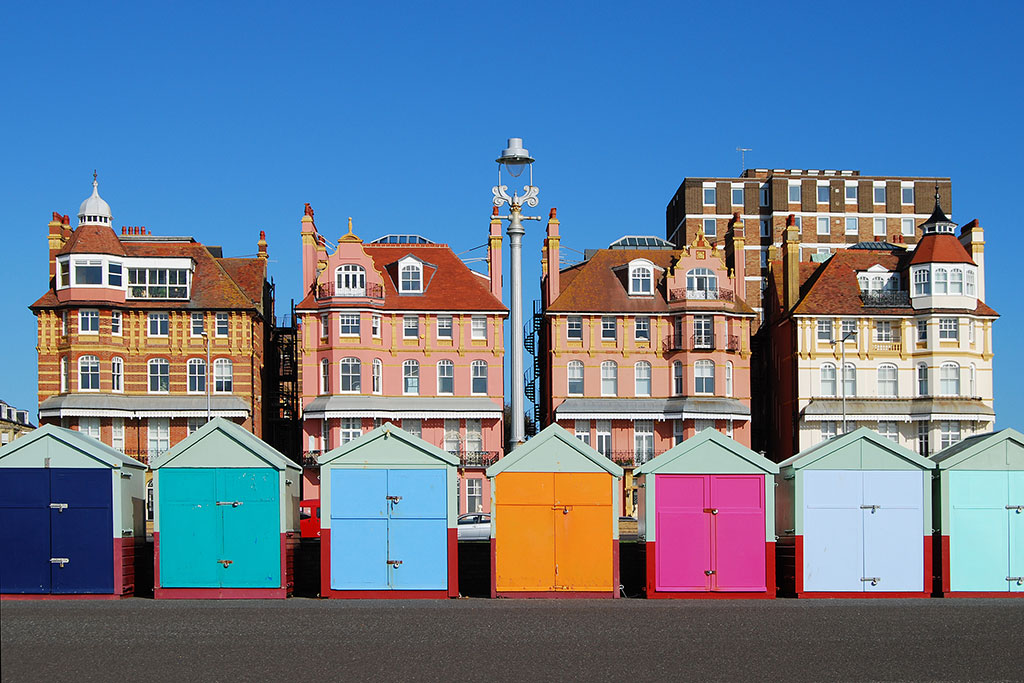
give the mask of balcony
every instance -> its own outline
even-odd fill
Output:
[[[655,456],[654,450],[643,449],[635,450],[615,450],[604,454],[616,464],[623,467],[638,467],[644,464]]]
[[[686,301],[719,301],[734,302],[734,294],[733,290],[724,288],[717,288],[715,289],[673,289],[669,290],[669,302]]]
[[[717,349],[729,351],[739,351],[739,336],[733,335],[694,334],[687,339],[672,332],[662,343],[663,351],[681,351],[685,350],[702,351],[712,351]]]
[[[499,451],[448,451],[459,458],[461,467],[465,468],[469,467],[474,468],[486,468],[498,461]]]
[[[861,291],[861,297],[863,306],[868,307],[881,307],[885,308],[910,306],[910,301],[909,292],[905,291]]]
[[[319,467],[317,459],[323,452],[319,450],[312,450],[310,451],[304,451],[302,454],[301,463],[302,467]]]
[[[363,289],[339,288],[332,282],[326,283],[318,283],[316,289],[316,300],[335,298],[368,298],[381,299],[384,297],[382,285],[374,283],[368,283]]]
[[[876,353],[880,352],[885,353],[902,353],[902,342],[898,339],[893,339],[891,340],[887,340],[873,341],[871,344],[871,350]]]

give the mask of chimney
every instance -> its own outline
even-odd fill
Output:
[[[490,279],[490,293],[501,302],[502,299],[502,243],[501,220],[498,216],[499,211],[496,205],[492,211],[492,216],[489,227],[488,254],[488,272]]]
[[[267,244],[265,237],[265,231],[261,230],[259,234],[258,249],[258,258],[265,261],[268,259]]]
[[[975,219],[961,227],[959,240],[966,250],[978,268],[977,279],[977,291],[978,299],[984,301],[985,297],[984,232],[979,220]]]
[[[557,217],[557,208],[552,207],[550,210],[546,236],[543,249],[542,260],[542,305],[545,309],[560,295],[560,237],[559,230],[560,222]]]
[[[65,246],[67,239],[67,235],[65,229],[64,217],[58,212],[52,212],[52,219],[48,226],[49,264],[49,275],[52,279],[56,274],[56,254]]]
[[[783,268],[784,272],[784,306],[786,311],[791,311],[798,301],[799,297],[800,253],[800,230],[795,224],[795,216],[791,213],[787,218],[784,234]]]
[[[745,298],[746,289],[745,282],[745,228],[739,212],[735,212],[729,224],[730,229],[728,245],[732,252],[734,275],[734,293],[737,298]]]
[[[302,290],[304,294],[309,292],[315,283],[317,272],[317,253],[319,249],[320,242],[314,220],[314,213],[309,203],[306,203],[303,216],[301,220],[300,229],[302,249]]]

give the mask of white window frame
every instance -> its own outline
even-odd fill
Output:
[[[371,392],[378,395],[382,393],[382,361],[379,359],[373,359],[371,366]]]
[[[111,419],[111,447],[120,452],[123,453],[125,449],[125,439],[124,418],[116,417]]]
[[[717,203],[717,188],[713,185],[704,185],[702,189],[702,200],[703,206],[715,206]]]
[[[913,218],[901,218],[901,234],[906,237],[910,237],[914,236],[915,232],[915,223]]]
[[[205,394],[206,390],[207,373],[205,360],[200,358],[192,358],[187,361],[186,365],[187,373],[187,393],[192,394]]]
[[[787,189],[787,199],[789,204],[797,204],[801,203],[801,185],[800,181],[789,181]]]
[[[873,185],[872,192],[873,205],[885,205],[887,200],[886,193],[886,185],[877,183]]]
[[[574,437],[588,445],[591,443],[591,439],[590,420],[576,419],[574,422]]]
[[[873,230],[872,235],[875,237],[885,237],[887,234],[887,223],[885,218],[875,217],[873,220]]]
[[[896,365],[888,364],[880,364],[877,369],[877,396],[887,398],[894,398],[899,396],[898,373],[898,369]],[[891,378],[889,375],[891,371]]]
[[[117,310],[111,310],[111,332],[112,336],[122,336],[123,332],[123,319],[122,312]]]
[[[151,459],[169,450],[170,446],[170,422],[169,418],[148,418],[147,423],[147,452],[150,459]]]
[[[838,375],[836,366],[832,363],[824,363],[821,367],[819,373],[819,395],[823,397],[836,397],[838,389]]]
[[[939,319],[939,341],[959,341],[959,318],[944,317]]]
[[[876,427],[876,433],[885,438],[887,438],[899,444],[899,430],[897,422],[893,420],[878,420]]]
[[[634,366],[634,392],[636,397],[650,397],[652,394],[652,370],[651,363],[644,361],[637,361]]]
[[[475,360],[471,362],[471,395],[488,395],[489,367],[485,360]]]
[[[349,338],[359,338],[361,331],[361,315],[358,313],[343,313],[338,316],[339,322],[339,336]]]
[[[611,420],[595,420],[595,450],[607,457],[610,457],[612,452],[612,425]]]
[[[483,315],[473,315],[471,318],[471,339],[487,341],[487,317]]]
[[[859,219],[856,217],[847,216],[845,220],[844,234],[849,235],[859,235]]]
[[[100,391],[101,381],[101,371],[99,358],[95,355],[88,354],[78,357],[78,390],[81,392],[96,392]],[[88,375],[89,381],[86,381]]]
[[[450,315],[439,315],[437,318],[437,327],[436,334],[438,339],[453,340],[454,334],[453,329],[453,317]]]
[[[916,367],[916,381],[917,395],[921,397],[929,396],[929,371],[926,363],[919,363]]]
[[[714,218],[705,218],[702,222],[702,226],[705,236],[712,237],[717,237],[717,220]]]
[[[615,361],[608,360],[601,362],[601,396],[605,396],[612,397],[617,396],[617,373],[618,367]]]
[[[320,367],[321,370],[320,375],[320,394],[325,395],[330,393],[331,365],[329,359],[325,358],[321,360]]]
[[[230,358],[218,358],[213,361],[213,393],[220,394],[229,394],[233,392],[233,364]]]
[[[650,326],[650,316],[637,316],[634,321],[634,339],[638,341],[650,341],[651,337]]]
[[[437,391],[438,395],[453,395],[455,387],[454,368],[454,363],[450,360],[446,359],[442,359],[437,362],[436,368],[437,374]],[[446,390],[444,384],[449,384]]]
[[[153,394],[169,394],[170,374],[169,370],[170,366],[169,360],[165,358],[153,358],[148,361],[147,366],[147,383],[148,393]]]
[[[405,259],[399,262],[399,294],[421,294],[423,291],[423,271],[422,264],[414,259]]]
[[[414,314],[410,315],[403,315],[403,327],[402,338],[406,340],[419,338],[419,316]]]
[[[635,260],[630,262],[628,267],[629,283],[629,294],[632,296],[653,296],[654,292],[654,267],[650,262],[642,260]]]
[[[685,392],[685,377],[683,367],[683,363],[680,361],[675,361],[672,363],[673,383],[673,396],[682,396]]]
[[[828,183],[823,183],[819,182],[816,186],[816,202],[818,205],[829,204],[829,187]],[[824,190],[824,199],[822,195]]]
[[[939,395],[946,397],[956,397],[961,396],[961,367],[956,362],[945,362],[941,364],[939,371]]]
[[[940,421],[940,451],[962,441],[962,429],[959,421]]]
[[[225,312],[217,312],[215,315],[215,337],[220,338],[227,338],[230,334],[230,320],[229,313]]]
[[[91,335],[99,333],[99,313],[98,309],[79,309],[79,325],[78,332],[80,335],[85,334]]]
[[[601,337],[602,341],[617,341],[617,318],[614,316],[603,316],[601,320]]]
[[[339,394],[357,394],[361,393],[361,360],[357,357],[346,357],[339,360]]]
[[[848,362],[844,365],[843,378],[842,377],[844,395],[848,398],[857,396],[857,367],[852,363]]]
[[[822,342],[829,343],[833,342],[834,328],[834,320],[830,318],[818,318],[816,325],[816,340],[820,343]]]
[[[320,315],[320,339],[329,339],[329,313],[324,313]]]
[[[829,217],[825,216],[818,216],[816,220],[816,234],[821,235],[830,235],[830,221]]]
[[[201,337],[205,330],[205,317],[203,312],[192,312],[190,316],[190,336],[194,338]]]
[[[583,337],[583,327],[582,316],[567,316],[566,329],[566,338],[570,341],[577,340],[582,341]]]
[[[915,205],[915,189],[913,185],[901,185],[901,205]],[[908,191],[909,193],[909,201],[908,198]]]
[[[654,457],[654,420],[635,420],[633,424],[633,429],[634,435],[633,444],[634,464],[643,464]]]
[[[339,445],[343,445],[354,440],[359,438],[362,434],[362,422],[361,418],[355,417],[344,417],[340,419],[340,432]]]
[[[744,206],[744,191],[743,187],[735,187],[735,186],[731,188],[731,202],[732,206],[737,206],[741,207]],[[737,201],[737,192],[738,194],[739,201]]]
[[[381,331],[382,317],[377,314],[371,314],[371,338],[381,338]]]
[[[409,359],[403,362],[403,395],[420,395],[420,369],[418,361]]]
[[[584,395],[585,386],[584,382],[585,370],[584,362],[577,360],[568,361],[566,368],[567,380],[567,395],[572,396],[580,396]],[[579,389],[574,392],[574,388]]]
[[[111,357],[111,391],[114,393],[124,393],[124,359],[118,356]]]
[[[335,295],[341,297],[357,297],[366,296],[366,272],[364,268],[357,264],[343,264],[336,268],[335,275]]]
[[[730,360],[725,363],[725,396],[729,397],[733,397],[733,364]]]
[[[694,362],[694,393],[697,395],[715,395],[715,390],[716,371],[714,360],[702,359]]]

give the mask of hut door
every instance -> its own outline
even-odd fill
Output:
[[[0,593],[49,593],[51,588],[50,545],[49,470],[38,468],[1,468],[0,473]]]
[[[555,587],[554,473],[534,473],[504,472],[497,476],[495,482],[495,571],[497,591],[536,592],[549,592]]]
[[[555,500],[553,505],[555,574],[553,588],[557,591],[613,591],[612,518],[612,501],[608,475],[604,473],[554,473]]]
[[[217,469],[218,507],[222,528],[222,550],[217,567],[220,587],[237,588],[276,588],[281,586],[281,542],[279,496],[279,471],[272,469],[226,469]]]
[[[52,592],[56,594],[113,593],[112,470],[104,469],[50,469],[50,563]],[[54,503],[67,507],[53,507]]]
[[[387,471],[380,469],[354,470],[332,469],[330,475],[331,496],[330,511],[331,522],[330,537],[330,587],[335,590],[376,590],[388,588],[387,541],[388,534],[387,503]]]
[[[388,469],[388,569],[390,587],[397,590],[442,590],[448,587],[447,564],[447,518],[446,471],[442,469],[416,470]]]
[[[656,575],[656,591],[707,591],[710,587],[709,572],[712,566],[711,529],[711,515],[705,511],[710,508],[708,477],[704,475],[656,475],[657,496],[655,501]]]
[[[864,575],[860,578],[866,592],[923,591],[924,550],[922,473],[918,470],[908,471],[863,471],[863,502],[861,508],[864,521]]]
[[[1024,592],[1024,471],[1009,471],[1009,500],[1007,512],[1009,517],[1009,572],[1008,577],[1013,577],[1009,584],[1009,591],[1014,592]]]
[[[1008,473],[1003,471],[955,471],[949,471],[950,538],[950,587],[952,591],[1005,591],[1010,563],[1010,527],[1014,514],[1006,509],[1008,498]]]
[[[159,494],[159,533],[158,558],[160,587],[169,588],[213,588],[219,586],[220,574],[218,570],[222,547],[222,531],[217,503],[217,470],[198,468],[163,468],[157,470]]]
[[[864,542],[864,512],[860,507],[863,502],[863,473],[859,471],[829,470],[803,471],[804,519],[803,547],[804,591],[863,592]]]
[[[711,500],[713,573],[710,578],[712,590],[725,591],[766,591],[765,548],[765,512],[764,499],[765,481],[763,475],[710,475]]]

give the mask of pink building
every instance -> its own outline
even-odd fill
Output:
[[[312,498],[319,496],[314,457],[353,439],[380,424],[390,422],[435,445],[459,455],[459,512],[490,511],[484,469],[501,456],[503,447],[504,372],[503,321],[508,312],[501,300],[501,233],[498,219],[491,222],[488,249],[489,277],[469,269],[447,245],[435,243],[417,235],[387,235],[366,244],[352,232],[352,223],[332,251],[315,226],[313,211],[307,203],[301,224],[304,300],[295,308],[301,324],[299,343],[304,452],[307,469],[303,497]]]
[[[553,209],[543,254],[542,398],[545,424],[556,422],[625,468],[624,513],[632,514],[636,497],[631,470],[706,428],[714,428],[749,448],[751,442],[750,409],[750,334],[756,313],[734,292],[741,291],[744,278],[741,259],[737,273],[725,266],[725,251],[700,234],[681,250],[658,237],[626,236],[604,249],[587,251],[583,262],[561,268],[559,222]],[[733,248],[743,250],[743,222],[735,218],[731,223],[729,239]]]

